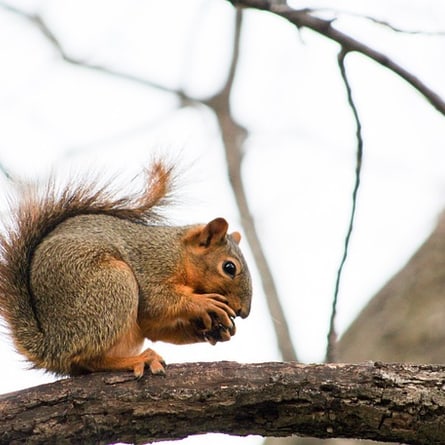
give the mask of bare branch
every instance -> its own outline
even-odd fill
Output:
[[[361,19],[380,25],[389,29],[392,31],[403,34],[415,35],[432,36],[432,37],[436,36],[441,37],[445,36],[445,31],[434,31],[418,30],[404,29],[393,25],[387,21],[370,16],[343,10],[338,9],[324,8],[304,8],[303,11],[310,14],[323,13],[329,13],[335,15],[335,20],[340,15],[342,15]]]
[[[0,1],[0,7],[21,17],[27,20],[36,27],[54,48],[62,59],[67,63],[101,73],[114,77],[132,82],[141,85],[145,87],[154,88],[160,91],[176,95],[181,102],[181,106],[196,105],[201,102],[189,96],[182,90],[167,87],[147,79],[142,78],[131,74],[93,63],[73,57],[67,53],[58,39],[39,14],[30,14],[24,11],[6,4]]]
[[[299,28],[304,27],[312,30],[336,42],[341,45],[343,51],[348,52],[357,52],[367,57],[398,75],[408,83],[422,95],[436,110],[445,115],[445,102],[440,96],[417,77],[383,53],[376,50],[344,33],[332,26],[333,20],[325,20],[314,16],[303,10],[295,10],[286,6],[275,6],[267,0],[227,0],[236,7],[250,7],[271,12],[286,19]]]
[[[357,149],[356,154],[355,181],[352,196],[352,205],[349,222],[345,239],[343,253],[337,273],[330,320],[326,358],[327,363],[336,361],[336,356],[335,352],[337,339],[337,335],[335,327],[335,321],[337,308],[337,304],[342,274],[344,266],[346,262],[349,250],[350,240],[353,231],[353,227],[355,219],[358,192],[360,184],[363,153],[363,139],[361,130],[362,126],[352,94],[352,90],[348,80],[345,63],[346,52],[341,51],[338,56],[338,62],[341,74],[347,93],[348,102],[352,110],[356,126]]]
[[[12,182],[14,181],[14,179],[9,170],[1,163],[0,164],[0,171],[6,179],[7,179]]]
[[[364,19],[382,26],[387,28],[397,33],[416,35],[432,36],[445,37],[445,31],[436,31],[414,30],[404,29],[397,27],[393,25],[387,21],[378,19],[370,16],[364,16],[356,15],[351,13],[350,15],[363,18]]]
[[[216,114],[221,131],[228,167],[230,181],[240,214],[242,225],[253,254],[259,273],[276,334],[279,349],[283,359],[287,361],[297,360],[296,354],[291,337],[290,332],[279,297],[275,282],[261,244],[249,206],[242,177],[243,144],[247,136],[247,130],[234,120],[230,107],[230,97],[238,63],[240,38],[242,23],[242,12],[238,9],[236,17],[235,35],[233,41],[232,58],[228,75],[226,82],[220,92],[205,102]]]

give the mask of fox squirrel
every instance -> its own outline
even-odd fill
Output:
[[[153,374],[164,374],[164,360],[150,348],[140,353],[145,338],[180,344],[227,341],[235,334],[235,316],[247,317],[250,311],[252,289],[249,271],[239,247],[240,236],[239,232],[227,233],[228,225],[224,218],[216,218],[205,225],[171,226],[164,223],[159,212],[168,201],[172,188],[174,169],[162,161],[155,161],[146,173],[147,184],[141,193],[118,200],[108,188],[88,184],[69,186],[60,191],[52,180],[43,194],[31,188],[21,193],[19,205],[12,212],[12,221],[0,239],[0,313],[6,322],[17,350],[35,366],[60,375],[76,375],[95,371],[132,370],[137,377],[142,376],[146,363]]]

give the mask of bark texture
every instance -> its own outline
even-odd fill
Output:
[[[0,444],[24,443],[30,444],[67,443],[138,443],[168,439],[179,439],[192,434],[219,432],[237,435],[250,434],[284,436],[295,434],[324,438],[333,437],[351,437],[426,445],[445,443],[445,366],[370,363],[358,365],[335,364],[321,365],[303,365],[292,362],[288,363],[239,364],[230,362],[171,365],[166,378],[148,375],[136,381],[130,373],[101,373],[69,379],[1,396],[0,401]]]

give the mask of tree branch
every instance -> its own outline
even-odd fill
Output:
[[[268,263],[251,213],[242,178],[242,163],[244,151],[243,144],[248,134],[247,130],[234,119],[230,107],[230,98],[239,58],[239,50],[242,22],[242,12],[238,9],[236,17],[235,30],[232,51],[232,58],[225,84],[219,92],[205,102],[214,112],[217,118],[226,155],[229,179],[240,215],[243,228],[254,257],[255,263],[258,269],[269,310],[277,338],[278,348],[281,354],[282,359],[286,361],[296,361],[297,357],[293,344],[288,324],[282,307],[273,275]]]
[[[0,1],[0,7],[27,20],[37,28],[57,52],[62,60],[72,65],[77,66],[101,73],[109,76],[133,82],[142,86],[156,89],[160,91],[176,95],[181,102],[181,106],[194,105],[201,104],[201,102],[187,95],[184,91],[168,87],[144,78],[108,67],[91,63],[85,60],[82,60],[72,56],[66,52],[63,46],[57,37],[39,14],[31,14]]]
[[[312,30],[336,42],[341,45],[343,51],[348,52],[357,52],[367,57],[398,75],[419,92],[436,110],[445,115],[445,102],[441,97],[418,78],[409,71],[398,64],[386,55],[370,47],[333,27],[332,24],[333,20],[325,20],[312,15],[305,10],[296,10],[286,6],[276,6],[267,0],[227,0],[236,7],[250,7],[271,12],[286,19],[299,28],[304,27]]]
[[[127,442],[136,443],[184,438],[189,435],[210,432],[218,432],[242,436],[250,434],[284,436],[295,434],[308,435],[321,438],[334,437],[364,438],[417,445],[445,443],[445,394],[442,387],[445,377],[445,366],[433,365],[412,365],[371,363],[359,365],[301,365],[294,363],[239,364],[230,362],[172,365],[168,369],[166,378],[148,375],[136,381],[130,373],[100,373],[65,380],[1,396],[0,401],[0,443],[24,442],[28,444],[59,443],[100,443]]]
[[[340,51],[338,58],[338,63],[342,79],[346,88],[348,103],[352,111],[354,117],[356,128],[357,147],[356,152],[355,179],[352,195],[352,202],[349,222],[345,237],[343,253],[337,272],[329,326],[326,358],[327,363],[336,361],[336,350],[337,334],[335,324],[338,298],[343,269],[346,262],[349,250],[350,241],[353,230],[355,219],[357,204],[358,193],[360,185],[363,154],[363,147],[362,126],[356,105],[353,98],[351,86],[349,82],[346,70],[345,63],[346,52]]]
[[[394,26],[386,20],[382,20],[374,17],[336,8],[304,8],[303,11],[310,14],[325,13],[329,13],[336,16],[332,20],[338,19],[338,16],[341,15],[365,20],[389,29],[390,30],[401,34],[430,36],[445,37],[445,32],[440,30],[434,31],[429,31],[418,29],[406,29]]]
[[[0,163],[0,172],[4,177],[12,182],[13,182],[13,177],[9,170],[2,164],[4,163]]]

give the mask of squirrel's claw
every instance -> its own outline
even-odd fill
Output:
[[[218,341],[217,339],[213,337],[208,335],[209,334],[204,334],[203,338],[206,339],[204,340],[214,346]]]
[[[229,341],[236,331],[236,325],[235,327],[234,317],[229,317],[231,322],[231,326],[229,327],[226,326],[217,319],[213,317],[213,323],[211,329],[204,332],[203,335],[204,340],[213,345],[214,345],[218,342],[222,342]]]

